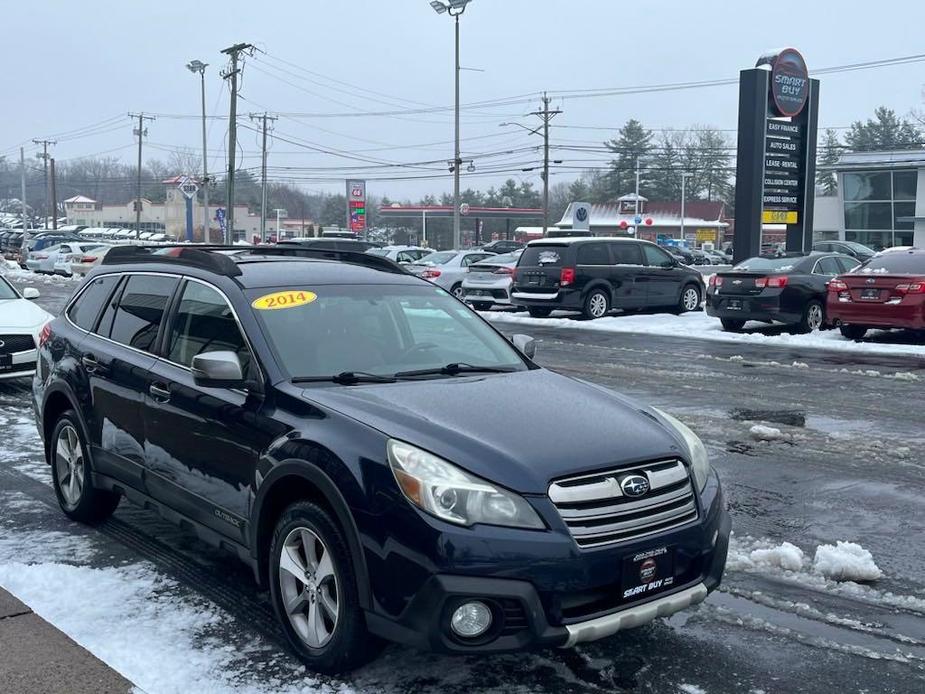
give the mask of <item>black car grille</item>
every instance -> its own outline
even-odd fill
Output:
[[[504,624],[502,631],[502,635],[508,635],[517,633],[527,628],[528,624],[527,618],[522,605],[518,600],[510,598],[504,598],[499,600],[500,606],[503,612]]]
[[[35,349],[35,343],[32,335],[0,335],[0,354],[8,354]]]
[[[579,547],[586,548],[632,540],[684,525],[698,518],[698,511],[688,470],[681,460],[671,459],[638,464],[601,473],[558,480],[549,486],[549,496]],[[643,496],[630,497],[623,494],[619,482],[629,474],[640,475],[648,480],[650,488]]]

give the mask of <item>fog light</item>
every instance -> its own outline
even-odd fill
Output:
[[[490,608],[482,602],[472,601],[464,604],[457,608],[451,617],[451,626],[454,633],[463,638],[474,638],[482,635],[488,630],[492,622],[492,614]]]

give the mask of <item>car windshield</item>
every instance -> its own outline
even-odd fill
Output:
[[[445,251],[443,252],[437,252],[431,253],[418,260],[415,264],[428,264],[426,265],[446,264],[458,254],[454,251]]]
[[[0,278],[0,300],[5,300],[18,299],[19,297],[15,290],[8,283],[4,278]]]
[[[735,266],[732,270],[744,272],[750,271],[769,272],[785,272],[791,270],[799,259],[791,258],[773,258],[753,257],[742,262]]]
[[[866,274],[908,274],[925,275],[925,253],[896,252],[882,255],[874,258],[852,271],[853,273]]]
[[[525,370],[527,366],[510,343],[497,333],[471,310],[442,289],[423,285],[328,285],[313,287],[292,286],[249,290],[248,297],[281,366],[293,378],[323,378],[347,372],[392,376],[400,372],[441,368],[451,364],[460,364],[504,370]]]

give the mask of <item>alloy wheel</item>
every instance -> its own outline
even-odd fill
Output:
[[[73,426],[68,424],[60,429],[55,446],[56,472],[58,481],[62,496],[67,505],[71,507],[77,506],[83,493],[84,481],[84,473],[83,454],[78,434]]]
[[[596,293],[590,298],[589,305],[589,311],[593,317],[598,318],[604,316],[607,310],[607,301],[605,296],[600,293]]]
[[[823,308],[817,304],[813,304],[808,308],[807,317],[807,325],[810,331],[815,331],[820,329],[823,323]]]
[[[337,626],[339,593],[337,577],[330,551],[316,533],[303,527],[293,529],[285,539],[279,559],[279,582],[282,599],[289,622],[302,641],[311,648],[322,648],[331,640]]]
[[[452,289],[452,294],[458,299],[462,300],[465,294],[463,289],[460,285]]]
[[[683,305],[686,311],[692,311],[696,309],[699,303],[700,298],[697,289],[693,287],[689,287],[684,291],[683,300]]]

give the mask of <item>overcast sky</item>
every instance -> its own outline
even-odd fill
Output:
[[[236,42],[251,42],[264,52],[246,60],[239,114],[268,110],[286,115],[276,122],[276,138],[269,159],[275,177],[299,177],[307,189],[342,192],[344,185],[316,181],[347,176],[345,167],[379,165],[361,172],[372,193],[399,199],[452,190],[445,163],[421,163],[412,168],[385,168],[388,163],[431,162],[452,158],[452,111],[323,117],[317,114],[352,114],[452,106],[453,27],[446,15],[437,16],[425,0],[335,0],[159,2],[83,0],[4,1],[1,156],[18,157],[18,144],[41,136],[61,140],[52,150],[58,161],[102,153],[135,161],[129,110],[162,114],[149,127],[145,157],[167,159],[172,147],[201,148],[199,81],[183,66],[194,57],[207,63],[207,111],[219,117],[209,124],[210,171],[225,168],[228,92],[218,73],[228,61],[219,51]],[[463,156],[474,158],[475,173],[464,178],[463,186],[488,188],[508,177],[540,183],[537,172],[520,171],[539,162],[541,139],[503,121],[535,125],[540,93],[734,78],[766,49],[790,45],[801,50],[811,70],[925,52],[918,29],[925,25],[925,2],[919,0],[776,2],[561,0],[474,0],[461,19],[462,65],[476,70],[462,72],[463,104],[520,96],[533,101],[466,109],[462,120]],[[735,129],[738,90],[732,85],[689,90],[592,98],[554,98],[552,105],[563,110],[552,131],[553,144],[598,144],[631,116],[652,128],[680,128],[695,124]],[[925,61],[914,64],[821,76],[820,126],[846,126],[884,104],[903,114],[922,108]],[[243,166],[259,165],[258,135],[239,127]],[[602,164],[601,156],[561,150],[552,153],[566,165]],[[551,181],[573,179],[577,173],[565,167]],[[374,180],[379,177],[440,176],[436,179]],[[305,146],[337,151],[341,157],[309,150]],[[485,174],[506,167],[515,173]]]

